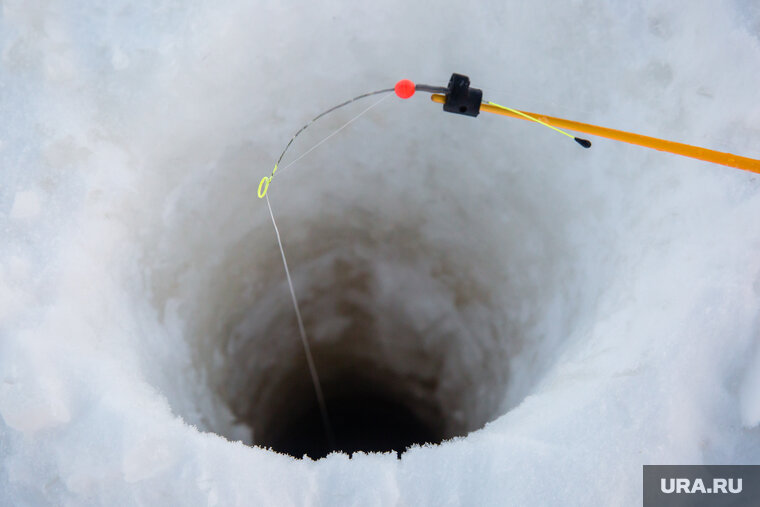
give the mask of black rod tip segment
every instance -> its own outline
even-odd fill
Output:
[[[448,93],[448,87],[433,86],[424,84],[415,84],[415,91],[419,91],[433,93],[444,94]]]
[[[446,101],[443,106],[443,110],[452,113],[475,117],[479,115],[482,99],[482,90],[473,88],[470,88],[470,81],[468,77],[464,75],[453,73],[450,79],[446,92]]]
[[[578,137],[574,137],[574,140],[583,147],[586,148],[590,148],[592,144],[589,140],[583,139]]]

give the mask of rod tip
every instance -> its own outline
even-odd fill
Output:
[[[585,148],[590,148],[592,144],[589,140],[583,139],[578,137],[574,137],[574,140],[580,145]]]

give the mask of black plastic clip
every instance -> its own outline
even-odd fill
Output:
[[[469,77],[461,74],[453,73],[450,79],[446,93],[446,101],[443,106],[443,111],[475,117],[479,115],[482,99],[482,90],[473,88],[470,88],[470,82]]]

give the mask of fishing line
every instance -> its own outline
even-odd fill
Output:
[[[540,124],[549,128],[572,139],[585,148],[591,148],[591,142],[585,139],[579,138],[568,133],[563,130],[549,124],[524,112],[504,106],[488,101],[487,104],[513,113],[522,117]]]
[[[284,156],[296,138],[304,131],[315,122],[324,116],[336,110],[363,98],[394,91],[393,87],[363,94],[335,106],[319,114],[298,130],[291,138],[280,155],[270,175],[265,177],[260,181],[258,189],[258,197],[262,198],[267,194],[268,188]],[[286,169],[300,160],[362,116],[388,98],[391,95],[387,95],[359,113],[329,135],[320,141],[287,165],[282,169]]]
[[[311,148],[302,154],[283,168],[283,170],[293,165],[300,160],[324,143],[369,111],[391,96],[386,94],[386,96],[377,101],[373,104],[348,121],[332,133],[323,139]]]
[[[288,285],[295,312],[300,335],[319,406],[326,437],[331,451],[335,448],[335,440],[326,404],[321,385],[309,344],[297,299],[295,293],[283,246],[270,201],[268,196],[266,196],[266,202],[275,232],[281,255],[286,275]]]

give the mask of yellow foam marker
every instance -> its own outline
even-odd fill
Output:
[[[552,126],[585,133],[684,156],[748,171],[760,174],[760,160],[740,156],[685,144],[642,135],[540,114],[509,109],[492,103],[482,103],[480,111],[522,119],[537,121]],[[447,100],[444,94],[434,94],[430,97],[434,102],[443,104]]]

